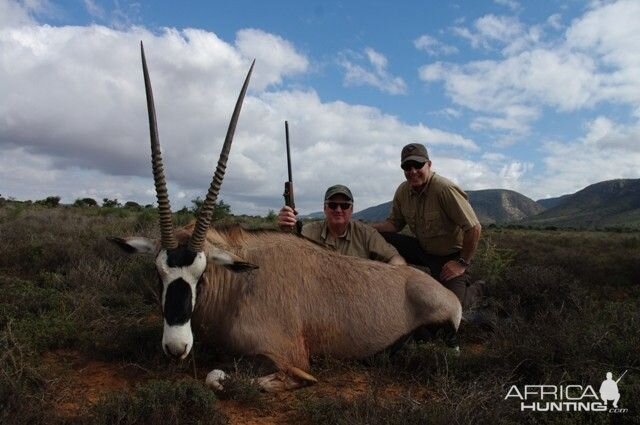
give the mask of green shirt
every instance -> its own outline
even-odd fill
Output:
[[[456,184],[445,178],[433,173],[427,185],[418,192],[412,189],[408,182],[403,182],[398,188],[394,196],[391,213],[388,219],[399,231],[407,224],[418,240],[425,253],[442,256],[452,254],[461,250],[464,232],[478,224],[479,222],[465,192],[460,189]]]
[[[305,224],[302,229],[302,235],[307,238],[327,248],[338,252],[344,255],[354,256],[383,262],[387,262],[393,257],[399,254],[397,250],[391,245],[386,242],[379,232],[364,223],[357,221],[350,221],[345,233],[337,238],[334,238],[329,232],[327,225],[326,220]]]

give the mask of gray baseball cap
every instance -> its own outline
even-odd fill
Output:
[[[408,161],[412,161],[423,162],[429,161],[429,158],[427,150],[425,146],[421,144],[417,143],[412,143],[403,147],[401,154],[401,165]]]
[[[328,188],[325,194],[324,200],[326,201],[330,199],[332,197],[336,195],[341,194],[345,196],[351,201],[353,202],[353,197],[351,192],[349,188],[343,185],[337,184],[339,185],[334,185]]]

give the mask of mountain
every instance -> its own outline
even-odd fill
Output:
[[[309,220],[316,219],[323,219],[324,217],[324,213],[323,211],[319,211],[317,212],[313,212],[306,215],[299,216],[298,218],[301,219],[311,219]]]
[[[359,211],[353,214],[353,218],[357,219],[372,222],[382,221],[386,219],[389,215],[391,209],[392,203],[391,201]]]
[[[469,200],[479,220],[482,224],[501,223],[519,221],[528,217],[535,215],[544,211],[544,207],[540,205],[531,199],[517,192],[511,190],[497,189],[487,189],[489,190],[468,191]]]
[[[542,199],[536,200],[537,203],[542,206],[545,210],[553,208],[561,203],[569,197],[572,195],[562,195],[562,196],[551,198]]]
[[[556,205],[541,213],[525,220],[526,224],[547,226],[601,228],[606,227],[640,227],[640,179],[618,179],[601,182],[591,185],[573,194],[555,198]]]
[[[545,209],[529,198],[515,191],[499,189],[487,189],[489,190],[468,191],[469,200],[481,223],[483,224],[500,223],[518,221],[541,212]],[[369,221],[381,221],[388,217],[391,207],[392,202],[387,202],[361,211],[354,214],[354,218]]]

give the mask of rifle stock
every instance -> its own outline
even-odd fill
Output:
[[[289,181],[288,181],[284,183],[284,192],[283,194],[285,202],[285,205],[290,207],[291,208],[295,211],[295,204],[293,190],[293,182]]]

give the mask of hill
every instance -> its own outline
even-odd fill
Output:
[[[529,198],[515,191],[500,189],[487,189],[489,190],[468,191],[469,198],[470,202],[482,224],[500,223],[518,221],[541,212],[545,209]],[[354,214],[354,218],[369,221],[380,221],[387,218],[391,207],[391,202],[387,202],[382,204],[368,208]]]
[[[554,199],[558,201],[555,206],[535,216],[525,220],[526,224],[536,225],[566,227],[594,228],[615,227],[640,227],[640,179],[618,179],[601,182],[591,185],[573,194]]]
[[[354,214],[353,217],[357,219],[372,222],[382,221],[386,219],[389,215],[391,209],[392,203],[391,201],[371,207],[367,208]]]
[[[553,208],[558,205],[560,204],[569,197],[572,195],[563,195],[561,196],[552,198],[548,198],[536,200],[537,203],[542,206],[546,210]]]
[[[502,223],[519,221],[531,216],[538,214],[544,211],[544,207],[540,205],[531,199],[517,192],[511,190],[497,189],[487,189],[489,190],[468,191],[469,199],[472,206],[482,224]]]

